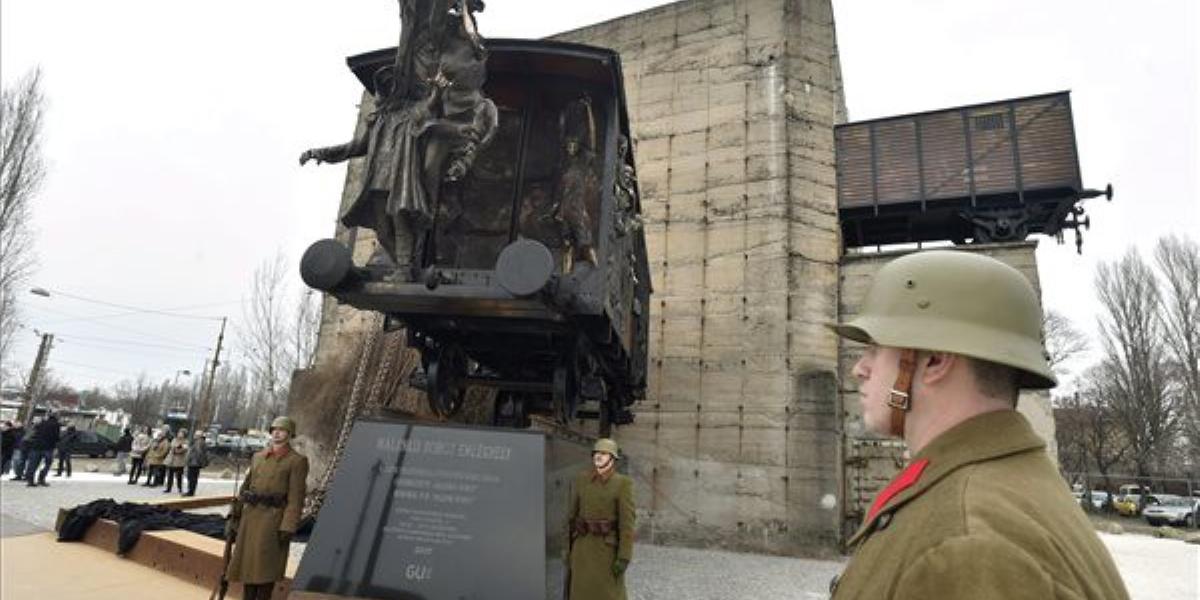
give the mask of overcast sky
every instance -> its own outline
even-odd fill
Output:
[[[44,151],[51,171],[34,207],[39,266],[31,284],[52,290],[52,297],[23,296],[24,330],[14,358],[26,370],[36,352],[37,330],[57,334],[50,365],[58,376],[76,387],[105,386],[146,373],[153,382],[174,377],[179,370],[199,371],[214,344],[220,321],[132,312],[71,297],[205,317],[230,316],[235,335],[255,266],[281,251],[293,267],[308,243],[332,233],[345,170],[340,166],[298,168],[296,157],[307,147],[343,142],[352,132],[361,88],[345,66],[345,56],[394,45],[399,30],[395,0],[217,0],[206,2],[119,0],[5,0],[0,6],[0,78],[9,86],[32,67],[41,65],[48,104]],[[1046,305],[1070,314],[1083,329],[1094,331],[1093,273],[1097,261],[1115,259],[1133,244],[1147,250],[1163,233],[1200,234],[1200,182],[1197,170],[1197,11],[1192,0],[977,0],[833,1],[850,117],[855,120],[1070,89],[1085,185],[1115,185],[1116,200],[1087,202],[1093,223],[1082,256],[1043,237],[1038,253]],[[537,38],[665,3],[651,0],[572,1],[493,0],[479,19],[484,36]]]

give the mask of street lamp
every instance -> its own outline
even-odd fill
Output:
[[[30,293],[36,295],[46,297],[50,297],[51,293],[44,288],[38,287],[30,289]]]

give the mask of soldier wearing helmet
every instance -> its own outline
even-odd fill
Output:
[[[616,463],[621,457],[617,442],[603,437],[595,442],[592,454],[592,467],[578,474],[573,483],[569,513],[570,547],[568,568],[567,597],[571,600],[624,600],[626,596],[624,574],[632,556],[635,521],[635,508],[631,478],[616,472]]]
[[[226,573],[229,581],[241,581],[244,587],[243,599],[250,600],[271,598],[275,582],[284,578],[290,542],[298,524],[305,495],[308,459],[291,448],[290,443],[296,432],[295,422],[289,417],[278,417],[271,424],[271,443],[252,457],[251,464],[231,511],[225,534],[236,541]]]
[[[867,346],[852,370],[858,382],[864,425],[878,434],[903,438],[912,456],[910,463],[874,500],[859,531],[848,541],[855,554],[842,576],[833,583],[834,598],[1128,598],[1128,594],[1112,560],[1045,451],[1045,445],[1015,408],[1020,388],[1047,389],[1057,384],[1042,347],[1040,301],[1028,280],[1013,268],[983,255],[954,251],[929,251],[902,256],[879,269],[857,315],[851,321],[831,326],[838,335]]]

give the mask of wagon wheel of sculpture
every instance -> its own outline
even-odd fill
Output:
[[[464,403],[467,389],[465,378],[467,374],[468,363],[466,355],[457,344],[450,344],[440,347],[427,364],[428,399],[431,410],[440,417],[447,418],[452,417],[460,411]]]

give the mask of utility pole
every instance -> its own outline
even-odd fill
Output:
[[[199,427],[207,428],[209,424],[210,415],[209,415],[216,370],[220,364],[220,355],[223,343],[223,339],[227,318],[222,318],[222,322],[213,358],[212,357],[207,383],[204,390],[203,400],[201,403],[199,413],[197,420]]]
[[[36,358],[31,370],[24,397],[24,404],[21,411],[22,416],[21,420],[27,424],[32,418],[35,404],[34,401],[34,396],[38,382],[46,360],[53,343],[54,335],[48,334],[42,334],[41,341]]]

